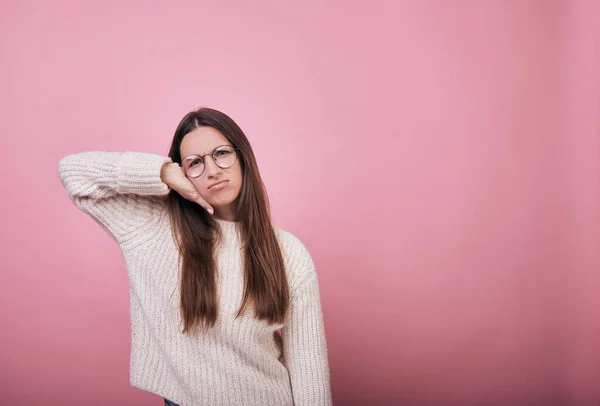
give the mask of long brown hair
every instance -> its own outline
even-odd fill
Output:
[[[233,146],[238,148],[238,164],[242,165],[242,185],[239,195],[234,202],[243,252],[244,282],[243,300],[236,318],[243,314],[253,304],[254,317],[259,320],[267,320],[269,324],[282,323],[289,307],[289,288],[284,268],[284,262],[280,246],[272,225],[268,197],[249,141],[239,126],[227,115],[217,110],[204,107],[186,114],[178,125],[168,154],[172,161],[181,164],[180,146],[185,135],[199,127],[209,126],[219,131]],[[171,190],[167,195],[166,205],[171,221],[172,231],[179,250],[181,265],[180,305],[184,326],[183,333],[189,332],[197,326],[206,329],[214,326],[218,313],[216,260],[214,253],[217,244],[222,236],[222,231],[219,225],[206,210]]]

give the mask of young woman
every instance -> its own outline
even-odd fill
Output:
[[[331,405],[329,366],[317,275],[311,256],[298,238],[272,224],[267,196],[250,143],[238,125],[228,115],[213,109],[203,108],[185,115],[176,129],[168,156],[132,151],[116,152],[94,151],[82,152],[63,157],[58,166],[58,175],[74,204],[97,221],[119,245],[124,255],[130,285],[131,338],[130,381],[132,386],[163,396],[166,405],[198,406]]]

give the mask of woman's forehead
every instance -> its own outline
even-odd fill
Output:
[[[216,148],[221,145],[229,144],[228,140],[217,130],[211,127],[200,127],[185,135],[180,146],[180,152],[182,157],[190,155],[200,155],[209,154]]]

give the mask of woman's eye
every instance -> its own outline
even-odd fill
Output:
[[[196,159],[194,160],[190,163],[190,167],[192,167],[202,162],[198,159]]]

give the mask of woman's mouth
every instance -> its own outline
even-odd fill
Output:
[[[208,190],[220,190],[227,186],[228,181],[226,180],[214,184],[209,187]]]

